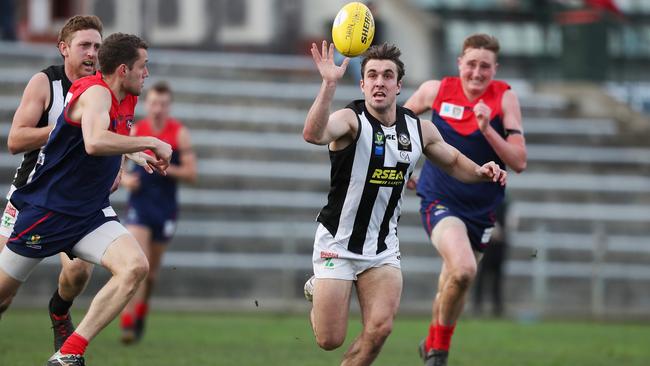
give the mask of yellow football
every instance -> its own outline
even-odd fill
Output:
[[[374,36],[375,30],[375,26],[373,17],[369,9],[365,4],[358,2],[351,2],[342,7],[338,13],[333,23],[332,32],[332,36],[333,42],[337,50],[342,54],[349,57],[355,57],[365,52],[370,45]]]

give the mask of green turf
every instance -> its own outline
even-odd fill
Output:
[[[241,365],[266,365],[299,366],[339,365],[343,351],[360,329],[358,318],[352,320],[345,346],[333,352],[319,351],[313,340],[306,315],[217,314],[169,313],[154,312],[149,320],[148,332],[143,342],[135,346],[123,347],[118,341],[118,329],[115,321],[90,344],[86,359],[89,366]],[[463,320],[457,328],[450,359],[450,366],[523,366],[608,365],[645,366],[650,364],[650,326],[642,325],[569,322],[546,322],[534,324],[521,324],[505,321]],[[42,365],[52,352],[48,315],[43,311],[11,309],[0,321],[0,365]],[[401,317],[396,320],[394,331],[374,365],[420,365],[415,348],[427,326],[427,318]],[[74,317],[78,320],[81,314],[75,312]]]

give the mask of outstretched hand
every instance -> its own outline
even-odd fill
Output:
[[[505,186],[507,176],[507,172],[499,167],[499,165],[492,161],[489,162],[478,168],[478,174],[483,178],[490,181],[494,182],[498,182],[501,186]]]
[[[324,40],[321,46],[321,52],[319,52],[317,44],[312,42],[311,52],[315,63],[324,81],[336,82],[343,77],[350,60],[347,56],[339,67],[334,62],[334,43],[328,45],[328,42]]]
[[[147,173],[151,174],[155,171],[162,175],[166,175],[166,171],[165,171],[169,164],[169,162],[164,161],[166,160],[159,159],[143,152],[136,152],[134,153],[125,154],[128,159],[132,160],[136,164],[144,168]]]

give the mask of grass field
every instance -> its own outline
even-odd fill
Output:
[[[360,328],[358,317],[351,320],[347,344],[339,350],[328,352],[318,349],[313,340],[306,316],[252,314],[152,313],[145,339],[137,346],[123,347],[118,341],[118,327],[115,321],[89,346],[86,362],[90,366],[240,365],[250,366],[259,365],[305,366],[338,365],[342,354]],[[645,366],[650,364],[650,325],[616,324],[569,322],[545,322],[533,324],[521,324],[505,321],[467,319],[461,322],[454,337],[450,366],[523,366],[608,365]],[[52,352],[51,333],[48,316],[44,311],[12,309],[0,321],[0,365],[42,365]],[[421,365],[415,349],[427,325],[427,318],[399,317],[393,332],[374,365]],[[72,317],[79,320],[81,313],[74,313]]]

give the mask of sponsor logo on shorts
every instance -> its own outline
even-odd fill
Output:
[[[330,269],[334,268],[333,258],[326,258],[324,262],[324,267]]]
[[[338,253],[334,252],[322,251],[320,253],[320,258],[337,258],[339,257]]]
[[[7,205],[5,209],[4,214],[8,215],[14,218],[15,218],[17,214],[17,210],[13,205],[9,204],[10,205]]]
[[[445,206],[438,204],[435,207],[434,216],[439,216],[437,215],[443,214],[447,212],[448,212],[448,208]]]
[[[30,236],[29,240],[26,241],[26,246],[32,248],[36,249],[40,249],[42,248],[41,245],[39,245],[41,241],[41,236],[37,234],[34,234]]]

